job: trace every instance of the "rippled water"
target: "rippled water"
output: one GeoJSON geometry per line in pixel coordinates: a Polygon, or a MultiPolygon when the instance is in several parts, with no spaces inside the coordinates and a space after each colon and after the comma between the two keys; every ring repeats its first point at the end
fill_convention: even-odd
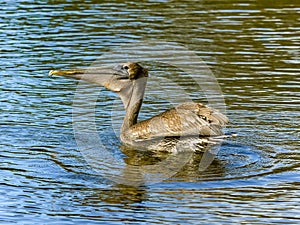
{"type": "MultiPolygon", "coordinates": [[[[0,1],[0,42],[1,61],[0,80],[1,84],[0,101],[1,110],[0,131],[0,224],[97,224],[102,221],[114,224],[128,223],[205,224],[221,223],[270,224],[299,224],[299,155],[300,39],[300,4],[296,1],[145,1],[124,3],[120,1],[107,2],[87,1],[19,1],[0,1]],[[48,70],[53,69],[86,67],[103,55],[126,43],[134,44],[140,42],[160,41],[177,43],[196,53],[206,63],[217,78],[225,98],[227,114],[232,123],[225,130],[229,133],[237,133],[238,137],[224,142],[214,160],[207,170],[201,173],[198,169],[201,156],[197,155],[174,176],[159,183],[138,187],[132,187],[116,184],[103,176],[99,176],[85,161],[75,142],[72,124],[72,108],[77,82],[61,78],[48,78],[48,70]]],[[[151,76],[141,117],[145,118],[163,110],[170,106],[164,97],[166,92],[175,101],[179,94],[171,83],[161,83],[161,89],[154,89],[159,77],[172,79],[182,86],[192,99],[206,102],[206,98],[189,80],[181,79],[179,70],[168,65],[157,64],[152,61],[144,63],[149,68],[151,76]]],[[[121,121],[111,122],[112,109],[119,109],[117,97],[107,91],[102,91],[97,103],[97,123],[102,142],[123,162],[146,160],[137,155],[124,156],[120,149],[120,144],[114,130],[121,121]]],[[[124,51],[124,61],[130,57],[124,51]]]]}

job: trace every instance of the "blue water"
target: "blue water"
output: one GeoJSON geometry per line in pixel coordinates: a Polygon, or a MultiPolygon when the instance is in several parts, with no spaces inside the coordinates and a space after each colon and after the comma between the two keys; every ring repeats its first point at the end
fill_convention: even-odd
{"type": "MultiPolygon", "coordinates": [[[[83,2],[69,1],[64,3],[57,1],[0,1],[0,42],[1,67],[0,74],[0,224],[135,224],[227,224],[231,223],[260,224],[299,224],[299,116],[299,78],[300,60],[299,55],[300,3],[255,1],[243,2],[230,0],[225,1],[145,1],[124,3],[120,1],[107,2],[87,1],[83,2]],[[108,53],[119,51],[118,56],[126,62],[131,56],[121,47],[126,43],[133,46],[154,41],[163,41],[183,46],[199,56],[217,79],[226,103],[226,114],[232,120],[225,133],[238,133],[236,138],[225,140],[212,163],[204,172],[198,170],[201,155],[193,155],[190,161],[172,176],[155,183],[138,186],[127,186],[113,181],[94,169],[84,158],[74,134],[74,99],[78,89],[78,82],[59,77],[48,77],[50,69],[66,69],[89,66],[94,63],[115,63],[119,58],[108,57],[108,53]]],[[[209,101],[191,79],[186,79],[182,70],[160,62],[157,57],[141,63],[151,71],[141,118],[147,118],[164,110],[181,99],[180,89],[193,100],[205,103],[209,101]]],[[[121,124],[122,106],[116,95],[102,89],[97,95],[96,118],[97,131],[104,147],[110,150],[122,167],[122,171],[112,164],[111,171],[120,171],[126,175],[127,163],[140,163],[140,167],[150,162],[148,156],[132,155],[126,156],[122,151],[118,136],[118,128],[121,124]]],[[[187,57],[184,61],[192,64],[192,59],[187,57]]]]}

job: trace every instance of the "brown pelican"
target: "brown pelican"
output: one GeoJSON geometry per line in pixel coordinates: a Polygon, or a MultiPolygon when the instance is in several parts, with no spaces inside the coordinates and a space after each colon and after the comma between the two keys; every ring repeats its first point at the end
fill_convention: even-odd
{"type": "Polygon", "coordinates": [[[136,63],[129,62],[115,67],[98,67],[86,69],[62,70],[51,70],[48,75],[55,75],[68,77],[76,79],[80,79],[103,86],[112,91],[118,93],[125,107],[126,113],[121,129],[120,136],[121,141],[127,146],[142,146],[148,149],[153,149],[174,152],[174,145],[170,146],[170,140],[177,139],[188,139],[189,144],[193,143],[191,148],[197,147],[199,144],[208,143],[209,138],[214,137],[222,137],[223,134],[221,128],[228,122],[228,118],[218,111],[199,103],[190,102],[181,104],[149,119],[139,122],[137,120],[142,103],[148,75],[148,70],[136,63]],[[196,145],[191,139],[196,140],[196,145]]]}

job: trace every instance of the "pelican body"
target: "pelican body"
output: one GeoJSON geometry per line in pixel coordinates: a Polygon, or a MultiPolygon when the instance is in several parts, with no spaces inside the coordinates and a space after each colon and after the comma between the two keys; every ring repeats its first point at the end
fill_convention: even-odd
{"type": "Polygon", "coordinates": [[[126,113],[121,129],[120,136],[121,141],[124,145],[132,147],[140,147],[157,151],[166,151],[171,152],[178,151],[178,146],[174,147],[175,140],[186,140],[182,143],[190,144],[183,149],[188,149],[192,151],[196,151],[208,143],[209,138],[215,138],[223,136],[222,129],[228,121],[228,118],[218,111],[199,103],[190,102],[181,104],[177,106],[144,121],[138,122],[138,116],[142,103],[148,76],[148,70],[137,63],[130,62],[114,67],[98,67],[86,69],[64,70],[51,70],[48,75],[55,75],[67,77],[75,79],[83,80],[103,86],[119,95],[123,103],[126,113]]]}

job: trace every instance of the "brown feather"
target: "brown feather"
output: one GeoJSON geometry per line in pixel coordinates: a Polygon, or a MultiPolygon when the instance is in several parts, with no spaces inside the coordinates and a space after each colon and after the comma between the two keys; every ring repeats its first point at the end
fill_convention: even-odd
{"type": "Polygon", "coordinates": [[[132,140],[142,140],[155,138],[162,137],[170,137],[191,136],[195,135],[204,136],[211,136],[222,135],[221,127],[228,123],[228,119],[226,116],[215,110],[199,103],[190,102],[179,105],[160,114],[144,121],[138,123],[134,125],[128,130],[128,134],[131,136],[132,140]]]}

